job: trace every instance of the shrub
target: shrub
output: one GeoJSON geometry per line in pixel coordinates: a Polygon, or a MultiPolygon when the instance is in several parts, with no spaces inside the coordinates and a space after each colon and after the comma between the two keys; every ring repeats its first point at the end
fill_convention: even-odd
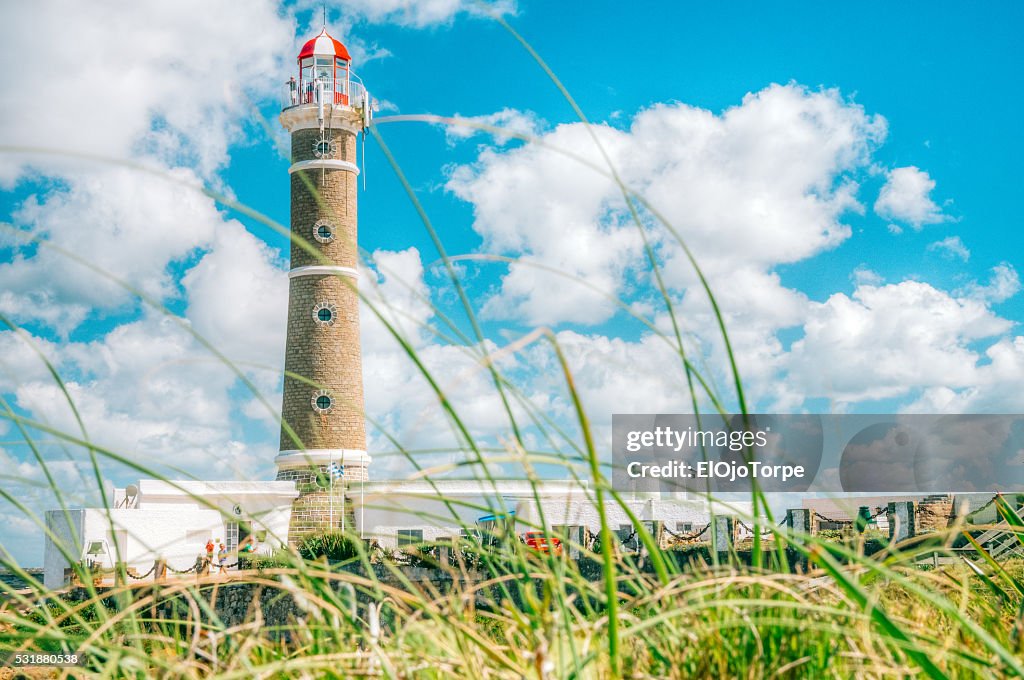
{"type": "Polygon", "coordinates": [[[355,558],[359,553],[354,543],[341,532],[324,532],[308,535],[301,540],[298,545],[299,555],[308,560],[313,560],[324,557],[329,561],[343,561],[355,558]]]}
{"type": "Polygon", "coordinates": [[[262,571],[267,569],[284,568],[294,566],[295,561],[293,556],[284,550],[279,550],[269,555],[256,554],[247,558],[247,568],[262,571]]]}

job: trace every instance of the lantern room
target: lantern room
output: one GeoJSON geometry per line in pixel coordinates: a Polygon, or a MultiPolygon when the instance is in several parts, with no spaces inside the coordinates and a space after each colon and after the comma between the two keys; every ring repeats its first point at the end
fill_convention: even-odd
{"type": "Polygon", "coordinates": [[[348,106],[350,97],[350,68],[351,58],[345,46],[339,41],[333,38],[324,27],[320,34],[304,44],[298,56],[299,80],[290,82],[292,93],[292,105],[320,103],[322,98],[323,103],[348,106]]]}

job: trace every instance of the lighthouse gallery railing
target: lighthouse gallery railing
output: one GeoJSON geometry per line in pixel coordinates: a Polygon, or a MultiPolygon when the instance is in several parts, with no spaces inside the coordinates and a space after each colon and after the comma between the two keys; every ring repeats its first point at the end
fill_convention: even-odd
{"type": "Polygon", "coordinates": [[[325,104],[331,104],[347,106],[354,108],[362,108],[366,100],[366,89],[360,82],[329,79],[318,79],[304,82],[289,81],[284,84],[282,94],[282,108],[286,109],[294,106],[316,104],[320,102],[321,91],[325,94],[325,104]]]}

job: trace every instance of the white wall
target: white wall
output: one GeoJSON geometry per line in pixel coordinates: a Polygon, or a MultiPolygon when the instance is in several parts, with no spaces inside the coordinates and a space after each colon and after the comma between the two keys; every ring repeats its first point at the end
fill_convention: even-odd
{"type": "Polygon", "coordinates": [[[424,540],[434,540],[449,536],[459,536],[463,526],[474,526],[480,517],[502,511],[502,500],[506,512],[517,509],[518,499],[503,499],[499,496],[490,496],[462,494],[445,495],[445,501],[435,495],[397,492],[367,495],[363,506],[359,505],[359,495],[350,496],[356,505],[354,509],[357,524],[364,538],[376,539],[381,546],[391,548],[397,547],[397,533],[399,529],[418,529],[423,531],[424,540]]]}
{"type": "Polygon", "coordinates": [[[75,509],[68,512],[71,522],[69,527],[68,520],[63,511],[47,511],[45,516],[46,526],[56,536],[57,544],[48,536],[45,541],[44,556],[44,586],[49,589],[55,589],[63,585],[63,571],[70,566],[70,562],[58,548],[57,543],[73,556],[80,556],[83,550],[81,539],[83,532],[85,510],[75,509]]]}
{"type": "MultiPolygon", "coordinates": [[[[542,502],[539,509],[529,486],[516,482],[498,483],[498,490],[487,493],[489,484],[482,482],[438,482],[436,490],[419,482],[368,485],[364,505],[360,508],[358,488],[350,492],[356,505],[355,516],[364,538],[376,539],[382,547],[396,548],[398,529],[420,529],[426,541],[458,535],[464,526],[474,527],[481,516],[498,512],[516,510],[516,531],[520,533],[542,525],[541,515],[546,526],[585,526],[593,533],[600,531],[600,515],[594,502],[588,498],[585,487],[566,483],[551,484],[537,489],[542,502]],[[450,508],[437,495],[448,501],[450,508]]],[[[671,499],[645,499],[628,501],[629,508],[640,520],[661,520],[674,532],[678,522],[689,522],[698,527],[709,522],[708,505],[704,500],[671,499]]],[[[612,501],[606,505],[607,518],[614,530],[631,522],[625,510],[612,501]]]]}
{"type": "MultiPolygon", "coordinates": [[[[104,541],[108,554],[101,560],[105,568],[112,568],[117,559],[117,538],[124,538],[121,560],[141,574],[148,572],[157,558],[165,559],[169,567],[179,570],[190,568],[200,554],[205,554],[206,540],[217,539],[227,543],[226,523],[237,521],[250,522],[254,533],[266,533],[258,551],[267,554],[287,541],[292,501],[297,495],[291,482],[183,482],[172,484],[155,480],[143,480],[139,484],[141,490],[137,507],[105,510],[101,508],[81,509],[72,512],[72,525],[80,540],[72,544],[70,531],[61,511],[47,512],[47,523],[76,559],[81,559],[83,548],[93,541],[104,541]],[[233,512],[237,505],[241,514],[233,512]],[[184,489],[175,488],[179,483],[184,489]]],[[[48,538],[44,556],[44,579],[46,587],[57,588],[63,584],[63,571],[71,565],[48,538]]]]}

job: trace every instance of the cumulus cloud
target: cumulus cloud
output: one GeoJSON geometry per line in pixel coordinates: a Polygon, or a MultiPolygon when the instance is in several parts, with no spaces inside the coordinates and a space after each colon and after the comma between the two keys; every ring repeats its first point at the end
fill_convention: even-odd
{"type": "MultiPolygon", "coordinates": [[[[687,390],[683,364],[677,350],[661,336],[649,333],[634,341],[597,334],[584,334],[568,330],[559,332],[554,336],[564,354],[586,412],[597,426],[610,427],[612,413],[664,413],[687,412],[692,410],[691,398],[687,390]]],[[[550,348],[539,344],[527,355],[537,372],[538,387],[549,395],[556,413],[564,420],[571,421],[575,416],[562,370],[550,348]]]]}
{"type": "Polygon", "coordinates": [[[1007,263],[1003,263],[991,269],[991,275],[988,282],[984,284],[973,282],[964,288],[961,294],[985,303],[993,304],[1002,302],[1012,297],[1021,290],[1021,285],[1019,275],[1013,266],[1007,263]]]}
{"type": "Polygon", "coordinates": [[[215,231],[225,220],[212,199],[199,192],[197,175],[185,168],[163,170],[164,176],[125,168],[112,167],[73,176],[62,186],[42,195],[30,195],[14,213],[14,224],[24,236],[38,238],[81,259],[94,268],[120,280],[124,286],[52,248],[23,241],[10,262],[0,263],[0,311],[21,320],[37,319],[65,334],[79,325],[92,310],[109,311],[133,301],[131,288],[160,301],[177,295],[177,284],[168,267],[211,244],[215,231]]]}
{"type": "Polygon", "coordinates": [[[965,262],[969,260],[970,256],[970,251],[964,244],[959,236],[951,236],[944,239],[932,243],[928,245],[927,250],[930,251],[938,252],[949,258],[957,258],[965,262]]]}
{"type": "Polygon", "coordinates": [[[0,325],[0,394],[11,394],[17,385],[27,382],[49,380],[49,372],[43,359],[59,370],[61,365],[61,358],[58,344],[42,338],[34,337],[27,333],[18,333],[8,330],[6,325],[0,325]]]}
{"type": "MultiPolygon", "coordinates": [[[[620,292],[624,272],[639,257],[641,240],[633,227],[619,214],[609,214],[609,201],[616,201],[614,182],[566,157],[530,143],[505,153],[485,148],[475,166],[456,168],[447,187],[457,195],[473,204],[475,216],[474,228],[484,237],[484,249],[494,252],[518,255],[542,267],[514,263],[503,278],[501,292],[486,302],[483,313],[500,318],[522,318],[532,324],[552,324],[561,321],[596,323],[609,317],[614,307],[592,289],[616,296],[620,292]],[[583,280],[591,289],[557,274],[543,270],[543,266],[583,280]]],[[[544,141],[556,147],[589,151],[592,160],[599,160],[582,126],[562,125],[544,137],[544,141]]],[[[598,130],[605,146],[618,148],[627,142],[624,134],[606,127],[598,130]]]]}
{"type": "Polygon", "coordinates": [[[875,212],[881,217],[906,223],[916,230],[920,230],[924,225],[943,222],[949,219],[932,199],[931,194],[937,184],[926,172],[912,165],[893,169],[888,172],[886,183],[882,188],[874,205],[875,212]]]}
{"type": "MultiPolygon", "coordinates": [[[[274,446],[248,443],[239,436],[249,418],[267,415],[235,406],[255,397],[239,386],[236,374],[210,351],[192,333],[200,335],[240,367],[277,410],[284,348],[284,320],[287,301],[287,277],[279,255],[232,220],[208,227],[215,232],[204,255],[181,276],[186,316],[177,318],[145,306],[139,319],[118,325],[90,340],[58,342],[8,331],[0,333],[0,390],[13,394],[17,407],[62,431],[78,436],[78,426],[73,412],[30,343],[51,360],[64,379],[92,439],[100,445],[146,464],[158,465],[168,460],[194,473],[212,478],[257,476],[270,470],[274,446]]],[[[100,284],[83,277],[82,288],[96,288],[100,284]]],[[[53,265],[56,279],[67,265],[59,262],[53,265]]],[[[158,275],[165,264],[155,260],[158,275]]],[[[208,205],[212,219],[221,217],[208,205]]],[[[54,297],[71,293],[58,290],[54,297]]]]}
{"type": "MultiPolygon", "coordinates": [[[[625,183],[638,192],[684,237],[707,272],[725,277],[744,267],[749,277],[766,276],[771,266],[805,259],[841,243],[851,231],[840,219],[846,211],[860,211],[853,173],[868,164],[871,152],[886,136],[886,121],[843,99],[836,91],[811,91],[795,85],[771,86],[718,115],[682,104],[659,105],[638,114],[627,131],[597,124],[592,129],[625,183]]],[[[484,309],[494,317],[519,319],[531,324],[569,322],[598,323],[610,317],[615,307],[598,293],[621,296],[631,273],[642,276],[645,266],[641,240],[615,181],[559,151],[568,152],[601,169],[607,166],[590,133],[581,123],[560,125],[542,137],[543,145],[531,144],[505,151],[485,148],[474,165],[456,168],[447,188],[474,206],[474,228],[483,236],[485,250],[516,255],[584,282],[584,286],[525,263],[511,265],[497,293],[484,309]]],[[[679,290],[691,287],[696,279],[672,238],[656,230],[655,243],[661,246],[668,283],[679,290]]]]}
{"type": "MultiPolygon", "coordinates": [[[[53,68],[13,68],[0,85],[0,143],[125,158],[144,148],[172,165],[188,164],[205,178],[226,162],[228,145],[239,133],[250,114],[250,99],[268,96],[277,85],[295,33],[292,20],[280,13],[276,2],[263,0],[247,3],[241,12],[233,4],[192,0],[159,4],[102,2],[81,5],[47,0],[8,6],[0,31],[0,59],[14,65],[43,49],[55,59],[53,68]]],[[[49,172],[57,167],[70,168],[69,160],[51,156],[5,156],[0,159],[0,183],[10,183],[31,165],[49,172]]]]}
{"type": "Polygon", "coordinates": [[[545,125],[534,112],[507,108],[491,114],[478,116],[461,116],[456,113],[454,117],[460,122],[447,125],[445,129],[447,137],[450,143],[467,139],[479,134],[489,134],[493,136],[495,142],[500,145],[504,145],[515,137],[509,135],[536,136],[545,125]],[[493,131],[485,128],[498,128],[493,131]]]}
{"type": "MultiPolygon", "coordinates": [[[[777,266],[807,260],[839,245],[852,235],[844,217],[865,211],[857,199],[858,180],[872,172],[874,150],[885,140],[886,122],[831,90],[813,91],[794,85],[772,85],[719,114],[680,104],[657,105],[636,115],[627,130],[597,124],[592,130],[618,173],[685,241],[703,270],[729,332],[729,338],[749,400],[775,410],[803,409],[808,398],[831,398],[839,409],[867,400],[914,398],[938,389],[968,391],[989,383],[988,394],[1003,394],[989,368],[992,352],[1012,367],[1014,343],[1004,336],[1014,325],[991,311],[991,305],[1013,296],[1021,287],[1015,270],[1007,264],[995,268],[988,283],[973,282],[953,292],[912,280],[889,284],[864,264],[853,273],[854,293],[836,293],[821,303],[782,283],[777,266]],[[779,338],[784,329],[794,338],[789,347],[779,338]]],[[[474,164],[453,169],[447,188],[474,207],[474,229],[483,237],[483,250],[517,257],[482,310],[491,317],[534,325],[595,324],[608,320],[617,309],[605,297],[616,296],[650,315],[661,333],[672,334],[671,325],[651,287],[653,282],[638,234],[615,182],[597,169],[606,165],[592,135],[580,124],[565,124],[543,134],[543,144],[483,148],[474,164]]],[[[731,378],[715,313],[674,236],[658,228],[648,212],[640,211],[652,244],[693,358],[708,362],[705,376],[719,384],[731,378]]],[[[875,211],[916,228],[947,219],[929,197],[935,182],[921,169],[909,167],[891,170],[875,211]]],[[[620,400],[627,397],[614,371],[600,371],[583,361],[580,370],[620,400]]],[[[607,338],[577,334],[572,344],[615,365],[607,338]]],[[[957,236],[930,245],[930,250],[965,259],[970,254],[957,236]]],[[[637,355],[630,368],[644,365],[649,353],[644,342],[618,344],[637,355]]],[[[598,413],[615,411],[592,396],[598,413]]],[[[645,400],[665,389],[642,390],[645,400]]]]}
{"type": "MultiPolygon", "coordinates": [[[[370,22],[379,23],[386,22],[417,27],[423,27],[434,24],[447,23],[460,13],[481,14],[507,14],[514,13],[516,8],[516,0],[493,0],[484,4],[473,0],[336,0],[330,4],[341,9],[343,16],[354,16],[370,22]]],[[[321,5],[319,3],[312,6],[318,9],[321,5]]]]}
{"type": "MultiPolygon", "coordinates": [[[[372,427],[370,449],[393,449],[381,430],[394,437],[405,446],[415,448],[453,448],[460,442],[434,390],[403,348],[370,307],[375,308],[410,345],[475,438],[492,437],[507,430],[508,420],[483,357],[498,350],[494,342],[487,342],[484,349],[450,344],[438,339],[426,326],[437,322],[420,254],[414,247],[401,251],[375,251],[372,257],[373,268],[364,272],[362,287],[368,301],[360,309],[361,333],[367,414],[381,426],[376,432],[372,427]]],[[[381,460],[381,469],[392,473],[407,472],[410,466],[401,458],[381,460]]],[[[503,368],[513,370],[517,361],[511,354],[497,360],[503,368]]]]}
{"type": "MultiPolygon", "coordinates": [[[[237,473],[256,463],[247,447],[231,437],[232,409],[229,391],[235,380],[234,375],[196,344],[191,336],[171,319],[152,315],[133,323],[121,325],[102,338],[88,343],[69,343],[62,348],[62,371],[66,386],[92,442],[148,466],[159,468],[167,462],[215,478],[237,473]]],[[[32,417],[74,437],[82,436],[75,415],[58,386],[50,379],[38,379],[19,383],[14,391],[17,406],[31,413],[32,417]]],[[[107,464],[104,469],[113,470],[118,466],[107,464]]],[[[120,474],[139,474],[121,469],[120,474]]]]}
{"type": "Polygon", "coordinates": [[[794,343],[787,361],[788,377],[808,397],[819,396],[833,399],[840,404],[913,395],[918,389],[940,388],[953,389],[968,388],[978,384],[982,357],[973,347],[974,342],[1001,336],[1012,327],[1012,323],[995,315],[983,301],[969,297],[959,297],[922,282],[904,281],[896,284],[880,285],[860,284],[851,296],[841,293],[834,294],[823,303],[811,303],[802,338],[794,343]]]}
{"type": "MultiPolygon", "coordinates": [[[[181,279],[188,301],[187,316],[196,332],[233,360],[257,363],[275,370],[283,356],[285,343],[288,288],[285,263],[279,253],[245,230],[238,222],[230,221],[217,230],[210,248],[194,267],[188,270],[181,279]]],[[[272,382],[276,383],[279,376],[273,375],[272,382]]]]}
{"type": "Polygon", "coordinates": [[[973,381],[967,386],[952,386],[940,385],[924,389],[918,398],[903,409],[910,413],[1024,413],[1024,393],[1019,389],[1024,379],[1024,335],[1001,339],[984,351],[988,363],[976,367],[973,381]]]}

